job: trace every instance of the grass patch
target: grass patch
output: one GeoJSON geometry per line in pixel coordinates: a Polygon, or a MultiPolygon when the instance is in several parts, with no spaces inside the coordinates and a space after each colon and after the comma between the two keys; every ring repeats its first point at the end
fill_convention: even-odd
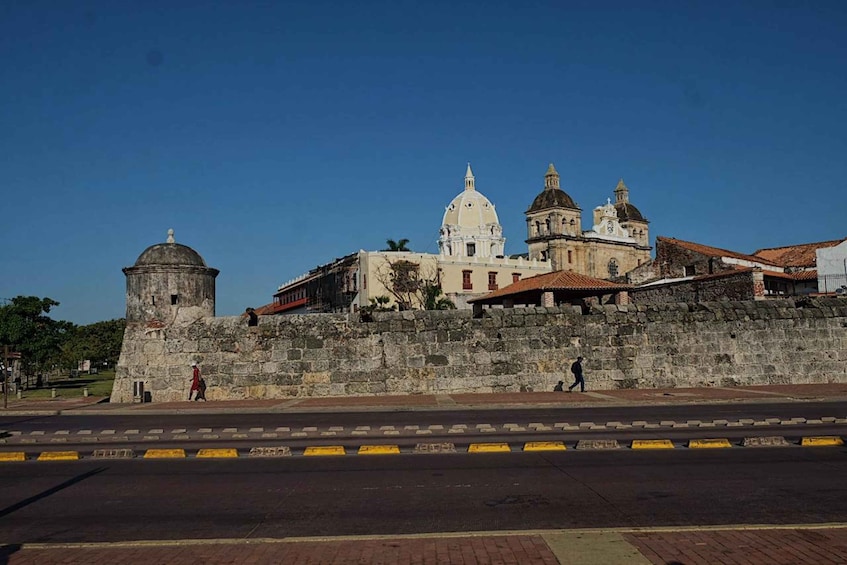
{"type": "Polygon", "coordinates": [[[59,380],[52,380],[40,388],[30,388],[22,391],[22,399],[40,400],[53,398],[51,389],[56,388],[56,398],[74,398],[83,397],[84,388],[88,388],[89,396],[107,396],[111,395],[115,374],[114,370],[102,371],[93,375],[82,375],[72,378],[66,377],[59,380]]]}

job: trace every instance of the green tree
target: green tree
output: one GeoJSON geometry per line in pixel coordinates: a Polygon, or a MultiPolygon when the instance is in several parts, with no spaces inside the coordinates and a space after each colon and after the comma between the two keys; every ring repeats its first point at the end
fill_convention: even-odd
{"type": "Polygon", "coordinates": [[[93,366],[100,368],[114,366],[117,362],[120,353],[124,331],[126,324],[124,318],[99,322],[88,325],[75,327],[62,347],[61,356],[61,364],[67,368],[74,368],[79,361],[89,359],[93,366]]]}
{"type": "Polygon", "coordinates": [[[424,298],[423,304],[425,310],[439,310],[456,309],[455,305],[450,299],[443,295],[443,291],[440,285],[433,281],[426,281],[423,285],[422,291],[424,298]]]}
{"type": "Polygon", "coordinates": [[[398,252],[407,252],[411,251],[407,246],[410,240],[405,238],[397,241],[390,239],[386,240],[387,248],[381,251],[398,252]]]}
{"type": "Polygon", "coordinates": [[[52,307],[60,304],[49,298],[40,298],[32,296],[19,296],[12,299],[9,304],[0,307],[0,345],[9,345],[22,353],[22,366],[25,374],[31,374],[45,370],[59,357],[63,344],[74,327],[73,323],[53,320],[47,315],[52,307]]]}

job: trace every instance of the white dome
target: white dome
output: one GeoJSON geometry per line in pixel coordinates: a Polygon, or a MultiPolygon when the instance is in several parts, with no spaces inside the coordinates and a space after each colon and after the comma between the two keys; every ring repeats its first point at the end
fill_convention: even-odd
{"type": "Polygon", "coordinates": [[[503,254],[505,240],[502,236],[502,231],[494,205],[482,194],[475,190],[475,180],[469,164],[465,178],[465,189],[450,202],[446,209],[443,217],[439,245],[442,254],[452,256],[474,256],[489,257],[503,254]]]}
{"type": "Polygon", "coordinates": [[[484,227],[493,224],[500,224],[493,204],[482,194],[474,190],[466,190],[454,198],[447,207],[443,218],[442,225],[458,226],[470,233],[473,228],[484,227]]]}

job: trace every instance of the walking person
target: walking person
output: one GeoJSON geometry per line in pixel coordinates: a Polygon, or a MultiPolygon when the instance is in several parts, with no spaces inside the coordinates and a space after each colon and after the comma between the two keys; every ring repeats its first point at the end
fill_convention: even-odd
{"type": "Polygon", "coordinates": [[[579,355],[577,359],[571,366],[571,371],[574,376],[574,383],[568,387],[568,392],[572,392],[573,388],[575,388],[578,384],[580,387],[580,392],[585,392],[585,384],[583,376],[583,369],[582,365],[583,357],[579,355]]]}
{"type": "Polygon", "coordinates": [[[188,399],[189,401],[192,400],[191,396],[196,390],[198,395],[200,394],[200,388],[201,376],[199,367],[196,362],[192,362],[191,365],[193,369],[192,381],[188,399]]]}

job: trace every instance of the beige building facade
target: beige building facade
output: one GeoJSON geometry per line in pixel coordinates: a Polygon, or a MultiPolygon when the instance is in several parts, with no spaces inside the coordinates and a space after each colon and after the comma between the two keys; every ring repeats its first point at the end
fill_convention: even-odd
{"type": "Polygon", "coordinates": [[[552,270],[570,270],[593,277],[604,279],[616,278],[650,260],[649,222],[629,200],[629,190],[621,178],[616,188],[614,205],[609,198],[605,204],[594,208],[591,229],[582,229],[582,210],[576,203],[560,186],[560,177],[552,163],[545,174],[544,189],[536,197],[526,213],[528,257],[532,259],[551,262],[552,270]]]}

